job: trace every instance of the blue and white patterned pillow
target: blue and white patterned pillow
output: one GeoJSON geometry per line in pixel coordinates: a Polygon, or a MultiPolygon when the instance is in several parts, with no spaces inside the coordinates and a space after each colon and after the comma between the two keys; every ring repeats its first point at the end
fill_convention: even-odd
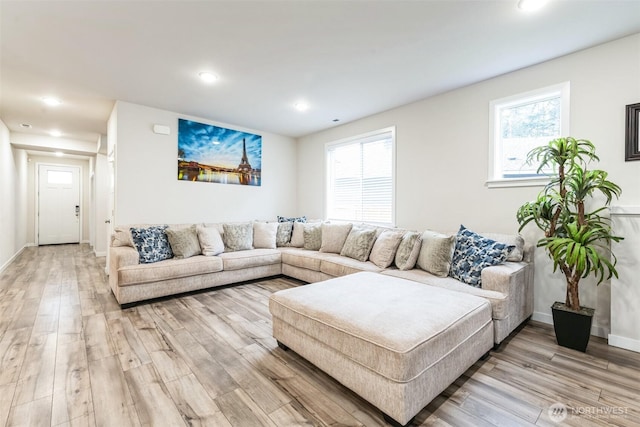
{"type": "Polygon", "coordinates": [[[140,259],[140,263],[152,263],[172,258],[173,254],[165,230],[169,227],[165,225],[161,226],[154,226],[146,228],[131,228],[130,231],[135,246],[138,251],[140,259]]]}
{"type": "Polygon", "coordinates": [[[457,234],[450,272],[450,276],[463,282],[475,287],[481,287],[481,271],[486,267],[501,264],[506,260],[513,247],[482,236],[468,229],[461,225],[457,234]]]}
{"type": "Polygon", "coordinates": [[[289,217],[277,216],[277,219],[279,223],[286,222],[297,222],[306,223],[307,219],[306,220],[306,216],[296,217],[289,217]]]}

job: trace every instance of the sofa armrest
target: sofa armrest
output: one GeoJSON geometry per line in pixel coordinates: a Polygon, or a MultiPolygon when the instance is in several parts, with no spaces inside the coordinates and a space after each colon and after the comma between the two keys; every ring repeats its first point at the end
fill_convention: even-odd
{"type": "Polygon", "coordinates": [[[117,296],[117,288],[119,277],[118,272],[121,267],[139,264],[139,254],[137,250],[129,246],[113,246],[109,248],[109,282],[111,288],[117,296]]]}
{"type": "Polygon", "coordinates": [[[110,247],[110,272],[117,272],[121,267],[131,265],[135,265],[139,264],[139,255],[138,251],[134,248],[127,246],[122,246],[118,247],[110,247]]]}
{"type": "Polygon", "coordinates": [[[523,292],[526,285],[527,275],[527,269],[533,265],[523,262],[506,262],[499,265],[484,268],[481,273],[482,288],[488,290],[500,292],[506,295],[513,295],[517,292],[523,292]]]}

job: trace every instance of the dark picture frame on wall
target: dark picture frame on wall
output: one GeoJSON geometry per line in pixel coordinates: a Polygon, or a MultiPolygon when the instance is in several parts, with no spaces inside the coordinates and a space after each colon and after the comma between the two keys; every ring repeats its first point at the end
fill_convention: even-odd
{"type": "Polygon", "coordinates": [[[640,160],[640,103],[626,105],[626,126],[625,149],[625,161],[629,161],[640,160]]]}

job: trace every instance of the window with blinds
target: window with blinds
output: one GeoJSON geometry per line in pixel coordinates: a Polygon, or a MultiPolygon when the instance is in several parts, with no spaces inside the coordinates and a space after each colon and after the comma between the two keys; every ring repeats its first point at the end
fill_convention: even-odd
{"type": "Polygon", "coordinates": [[[394,205],[395,179],[395,128],[391,127],[326,145],[326,156],[327,176],[326,195],[327,219],[332,220],[355,221],[393,225],[395,209],[394,205]]]}

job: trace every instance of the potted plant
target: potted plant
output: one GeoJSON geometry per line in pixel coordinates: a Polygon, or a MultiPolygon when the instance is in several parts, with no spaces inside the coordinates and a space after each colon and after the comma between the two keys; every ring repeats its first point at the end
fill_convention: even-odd
{"type": "Polygon", "coordinates": [[[594,309],[581,306],[579,298],[579,282],[590,275],[595,275],[598,284],[617,275],[615,255],[611,251],[611,241],[619,242],[623,238],[614,235],[610,225],[608,209],[613,197],[619,198],[622,188],[607,179],[607,171],[588,168],[589,163],[600,160],[595,153],[595,146],[588,140],[567,137],[552,140],[546,145],[535,148],[527,154],[527,163],[539,162],[538,173],[550,172],[550,181],[534,200],[524,204],[517,210],[517,219],[520,225],[520,232],[528,223],[533,223],[545,234],[537,243],[537,247],[543,247],[553,262],[553,272],[560,270],[564,275],[566,283],[566,298],[564,303],[556,302],[552,308],[557,344],[585,352],[588,343],[594,309]],[[591,197],[598,194],[605,197],[591,197]]]}

